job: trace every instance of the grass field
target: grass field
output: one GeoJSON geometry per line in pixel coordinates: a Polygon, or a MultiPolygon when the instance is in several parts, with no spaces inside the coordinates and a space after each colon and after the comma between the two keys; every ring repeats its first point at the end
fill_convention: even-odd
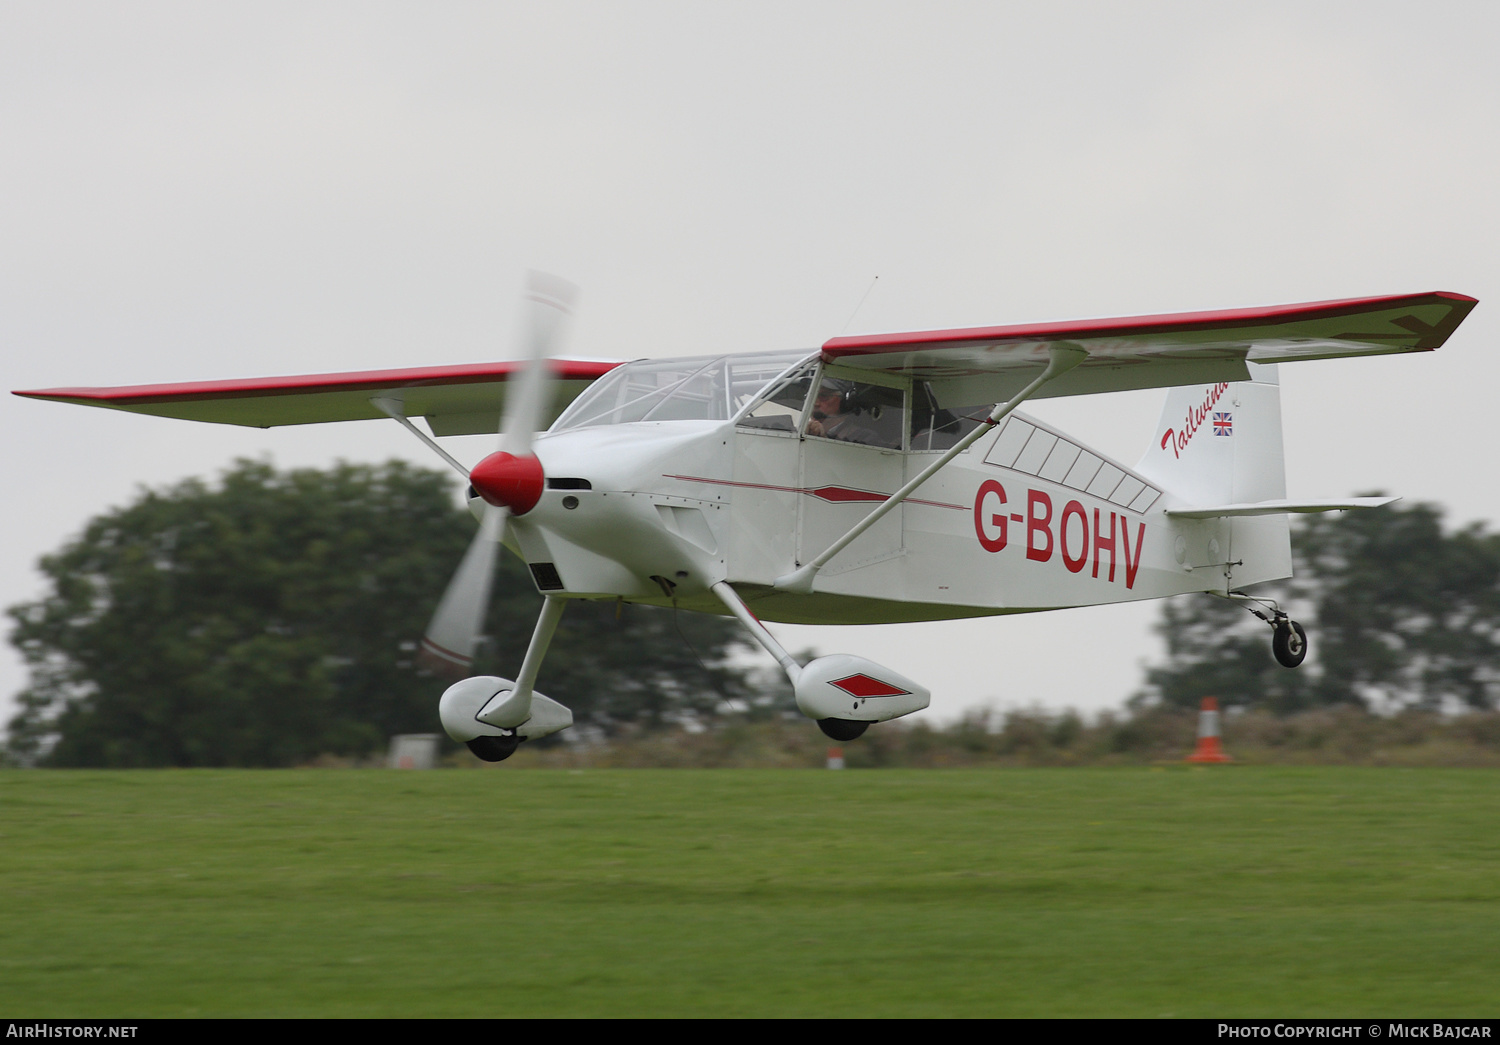
{"type": "Polygon", "coordinates": [[[0,1016],[887,1015],[1494,1016],[1500,1007],[1500,775],[1492,770],[1174,767],[1090,770],[854,771],[20,771],[0,772],[0,1016]]]}

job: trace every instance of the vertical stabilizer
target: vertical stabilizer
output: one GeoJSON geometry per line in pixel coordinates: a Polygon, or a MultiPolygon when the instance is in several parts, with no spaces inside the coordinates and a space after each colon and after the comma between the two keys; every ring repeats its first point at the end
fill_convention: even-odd
{"type": "MultiPolygon", "coordinates": [[[[1172,388],[1149,448],[1136,470],[1165,488],[1176,506],[1240,504],[1281,499],[1286,496],[1277,366],[1248,364],[1251,381],[1172,388]]],[[[1207,521],[1220,560],[1230,565],[1214,571],[1218,590],[1234,590],[1249,584],[1291,576],[1289,524],[1284,514],[1207,521]]],[[[1200,569],[1212,563],[1193,563],[1200,569]]]]}

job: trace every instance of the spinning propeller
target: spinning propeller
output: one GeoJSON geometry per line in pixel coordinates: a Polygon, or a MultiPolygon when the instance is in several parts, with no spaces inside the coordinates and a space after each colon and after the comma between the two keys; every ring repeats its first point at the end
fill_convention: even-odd
{"type": "Polygon", "coordinates": [[[578,288],[560,278],[534,272],[529,276],[525,302],[526,321],[521,355],[525,365],[507,393],[498,450],[485,458],[468,473],[470,484],[485,503],[480,527],[437,607],[421,643],[419,659],[435,670],[457,677],[468,674],[493,585],[495,561],[510,515],[523,515],[536,505],[546,485],[542,465],[532,450],[533,435],[549,411],[554,393],[555,375],[549,362],[571,311],[578,288]]]}

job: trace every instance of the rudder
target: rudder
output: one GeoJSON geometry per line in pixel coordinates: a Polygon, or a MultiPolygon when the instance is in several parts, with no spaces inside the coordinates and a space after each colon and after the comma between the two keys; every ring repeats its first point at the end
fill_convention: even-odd
{"type": "MultiPolygon", "coordinates": [[[[1161,485],[1179,506],[1239,504],[1284,499],[1286,494],[1277,366],[1248,364],[1251,381],[1177,387],[1170,391],[1151,445],[1136,470],[1161,485]]],[[[1283,514],[1216,520],[1216,540],[1226,567],[1212,572],[1219,582],[1211,586],[1222,592],[1261,582],[1292,576],[1288,519],[1283,514]]]]}

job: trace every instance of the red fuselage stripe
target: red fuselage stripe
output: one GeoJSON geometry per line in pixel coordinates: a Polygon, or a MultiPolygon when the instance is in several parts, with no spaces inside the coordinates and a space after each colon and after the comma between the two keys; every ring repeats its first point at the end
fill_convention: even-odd
{"type": "MultiPolygon", "coordinates": [[[[752,483],[685,475],[663,475],[667,478],[723,486],[770,490],[811,495],[830,503],[879,503],[889,499],[890,495],[872,491],[865,491],[833,486],[823,486],[815,488],[806,488],[752,483]]],[[[911,498],[905,502],[968,512],[968,506],[911,498]]]]}

